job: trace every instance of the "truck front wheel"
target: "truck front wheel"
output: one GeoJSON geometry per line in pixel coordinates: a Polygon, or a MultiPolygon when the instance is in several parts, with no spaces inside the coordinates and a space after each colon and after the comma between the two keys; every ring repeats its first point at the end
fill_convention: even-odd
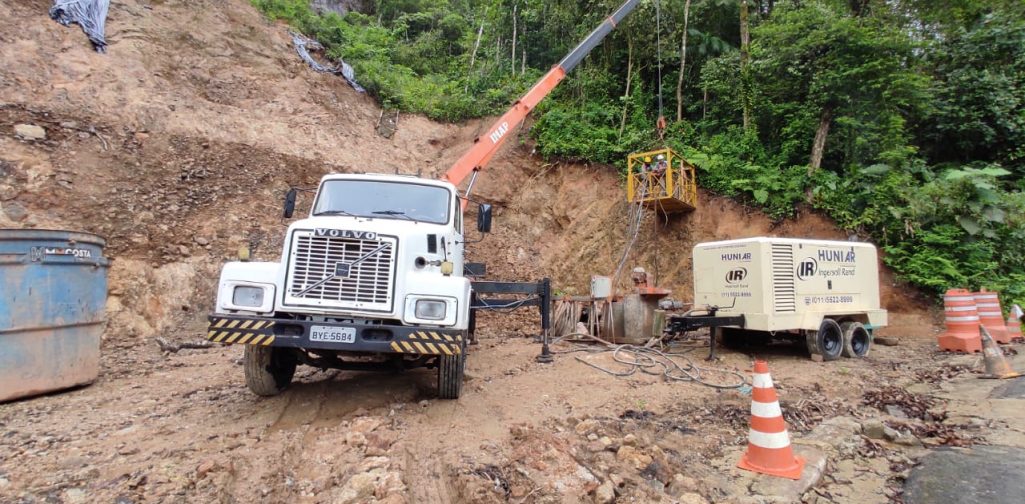
{"type": "Polygon", "coordinates": [[[443,355],[439,357],[438,366],[438,394],[440,399],[458,399],[460,395],[464,378],[465,358],[465,352],[454,355],[443,355]]]}
{"type": "Polygon", "coordinates": [[[273,396],[285,390],[291,382],[295,372],[298,360],[293,349],[260,346],[256,345],[246,345],[244,356],[244,370],[246,383],[249,389],[254,393],[261,396],[273,396]]]}
{"type": "Polygon", "coordinates": [[[843,333],[839,325],[835,320],[829,319],[823,319],[818,330],[819,331],[807,331],[806,342],[810,354],[814,354],[821,355],[823,361],[830,361],[835,360],[841,356],[844,346],[844,338],[843,333]]]}

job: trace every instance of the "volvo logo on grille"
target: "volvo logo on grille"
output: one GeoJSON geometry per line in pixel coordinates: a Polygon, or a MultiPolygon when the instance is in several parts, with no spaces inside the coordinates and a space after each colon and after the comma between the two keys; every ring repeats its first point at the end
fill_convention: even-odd
{"type": "Polygon", "coordinates": [[[331,229],[323,228],[315,228],[315,236],[320,237],[347,238],[370,240],[374,240],[378,238],[376,232],[331,229]]]}
{"type": "Polygon", "coordinates": [[[347,278],[350,276],[351,265],[344,263],[340,262],[336,263],[334,277],[347,278]]]}

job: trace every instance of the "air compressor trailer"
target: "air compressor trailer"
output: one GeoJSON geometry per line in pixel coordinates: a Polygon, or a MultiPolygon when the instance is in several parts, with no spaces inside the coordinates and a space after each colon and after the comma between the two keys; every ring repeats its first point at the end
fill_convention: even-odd
{"type": "Polygon", "coordinates": [[[709,307],[706,316],[694,318],[693,314],[670,318],[669,331],[705,326],[712,328],[714,339],[731,346],[740,346],[768,336],[783,336],[800,339],[806,344],[810,353],[822,356],[823,360],[834,360],[841,356],[862,357],[868,354],[872,341],[872,331],[887,324],[887,312],[880,307],[878,262],[876,248],[869,243],[763,237],[697,244],[693,250],[694,304],[709,307]]]}

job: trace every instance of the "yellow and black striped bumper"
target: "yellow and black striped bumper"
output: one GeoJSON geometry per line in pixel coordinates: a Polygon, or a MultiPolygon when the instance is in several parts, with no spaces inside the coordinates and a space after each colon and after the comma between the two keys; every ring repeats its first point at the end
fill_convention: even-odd
{"type": "Polygon", "coordinates": [[[275,340],[273,332],[274,321],[263,320],[211,317],[206,339],[213,342],[229,344],[245,344],[269,346],[273,344],[275,340]]]}
{"type": "Polygon", "coordinates": [[[254,317],[213,315],[209,317],[209,325],[206,338],[211,341],[226,344],[241,344],[334,350],[356,352],[391,353],[413,355],[459,355],[465,352],[466,338],[463,330],[425,330],[415,327],[384,325],[340,324],[282,319],[263,319],[254,317]],[[356,336],[353,342],[331,342],[313,341],[309,339],[310,329],[312,325],[323,326],[336,326],[355,330],[356,336]]]}
{"type": "Polygon", "coordinates": [[[402,353],[426,355],[457,355],[462,353],[463,335],[453,335],[431,331],[417,331],[409,333],[406,340],[392,341],[389,348],[396,353],[402,353]]]}

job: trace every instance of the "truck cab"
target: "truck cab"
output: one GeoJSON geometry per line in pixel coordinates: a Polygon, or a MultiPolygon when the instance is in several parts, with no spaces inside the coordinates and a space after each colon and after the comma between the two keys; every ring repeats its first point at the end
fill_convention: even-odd
{"type": "MultiPolygon", "coordinates": [[[[438,368],[440,397],[457,398],[461,389],[471,308],[471,282],[463,276],[465,239],[462,206],[456,187],[445,181],[398,175],[356,174],[330,174],[321,179],[308,216],[289,225],[279,262],[229,262],[222,270],[214,313],[206,337],[215,342],[246,345],[244,361],[247,385],[258,395],[273,395],[287,387],[299,363],[323,368],[360,369],[382,366],[399,370],[420,367],[438,368]]],[[[490,231],[490,206],[480,205],[478,231],[490,231]]],[[[292,217],[296,196],[293,189],[286,198],[285,217],[292,217]]]]}

